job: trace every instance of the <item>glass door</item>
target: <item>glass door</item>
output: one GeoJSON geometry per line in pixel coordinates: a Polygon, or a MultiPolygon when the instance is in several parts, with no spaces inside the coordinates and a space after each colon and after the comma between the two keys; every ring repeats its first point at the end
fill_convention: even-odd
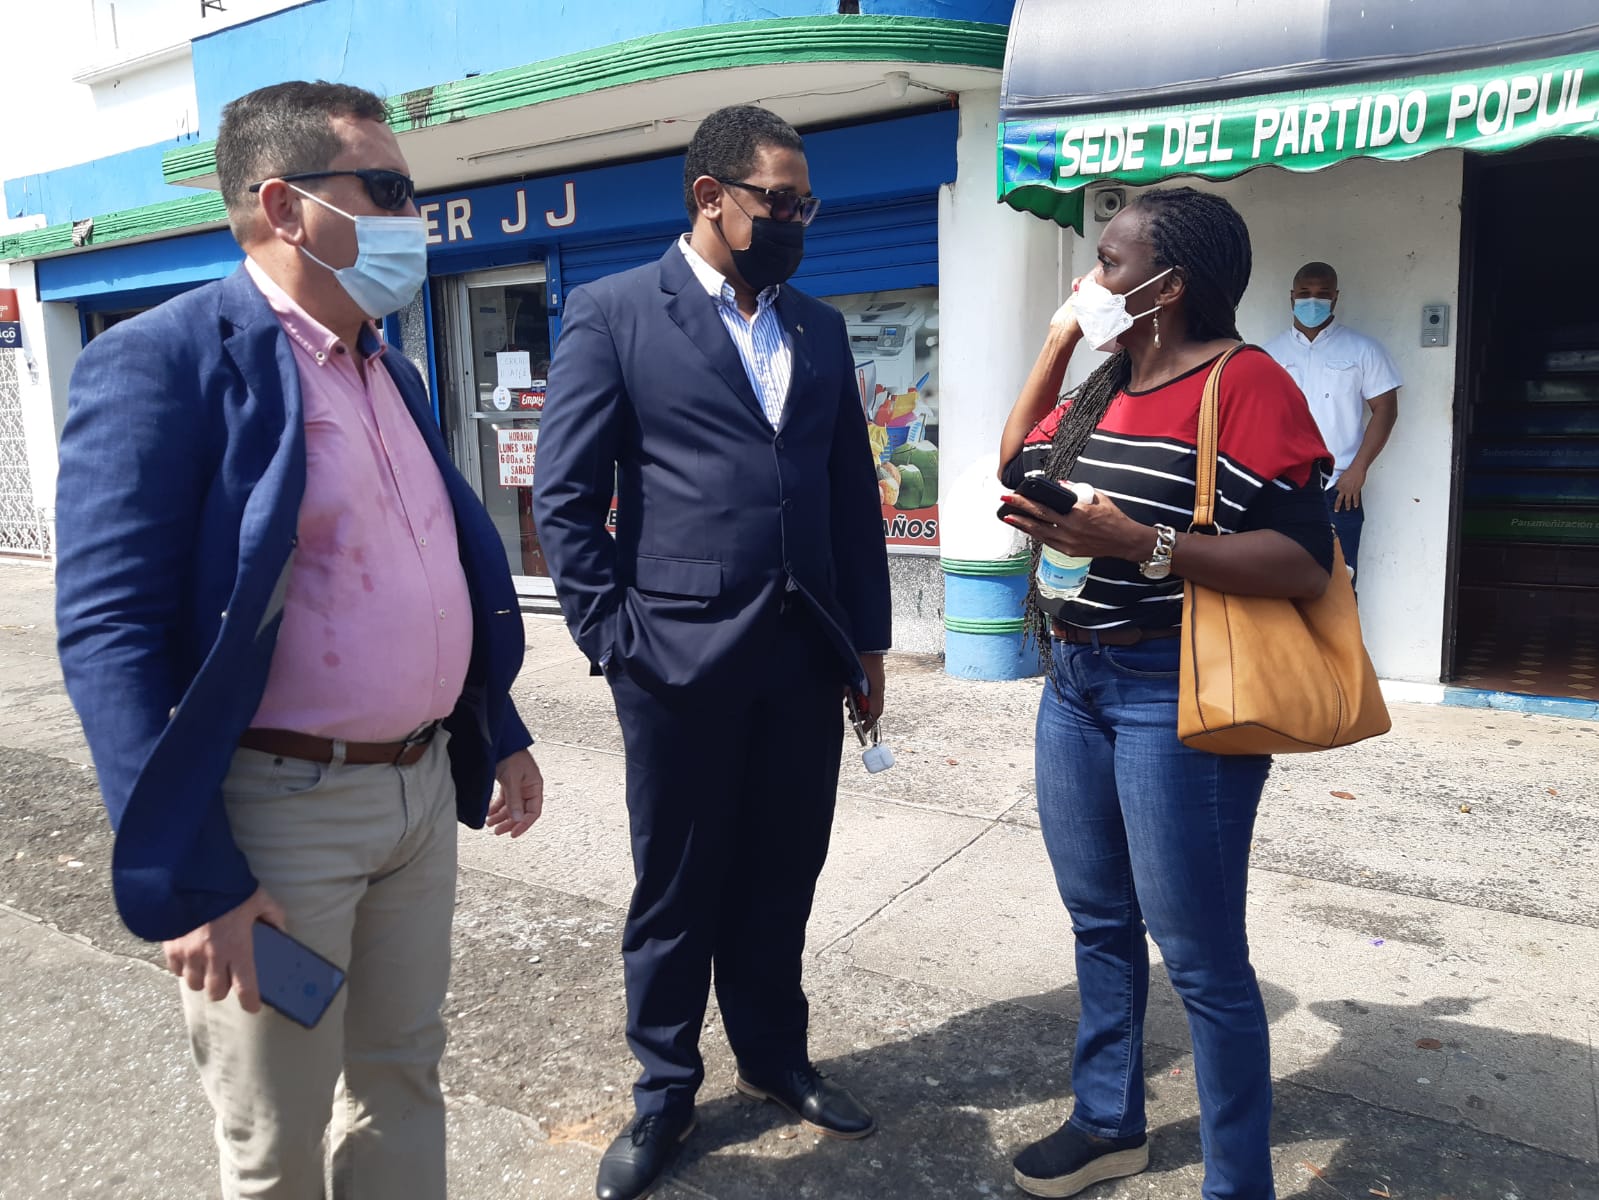
{"type": "Polygon", "coordinates": [[[531,511],[531,488],[535,449],[550,356],[548,297],[543,264],[528,264],[514,268],[465,275],[451,281],[446,306],[447,355],[454,377],[445,398],[451,409],[452,450],[463,474],[474,484],[501,537],[519,594],[546,597],[554,595],[531,511]]]}

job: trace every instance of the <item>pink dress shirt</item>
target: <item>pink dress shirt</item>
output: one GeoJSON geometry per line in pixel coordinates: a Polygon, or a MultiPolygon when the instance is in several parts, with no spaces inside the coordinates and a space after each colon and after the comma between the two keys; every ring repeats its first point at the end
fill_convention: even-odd
{"type": "Polygon", "coordinates": [[[300,308],[252,259],[245,267],[273,310],[291,344],[299,373],[304,409],[307,470],[292,570],[266,688],[252,725],[365,743],[395,741],[452,711],[463,688],[474,633],[469,593],[459,555],[453,510],[438,468],[382,360],[382,343],[364,350],[364,378],[349,347],[300,308]]]}

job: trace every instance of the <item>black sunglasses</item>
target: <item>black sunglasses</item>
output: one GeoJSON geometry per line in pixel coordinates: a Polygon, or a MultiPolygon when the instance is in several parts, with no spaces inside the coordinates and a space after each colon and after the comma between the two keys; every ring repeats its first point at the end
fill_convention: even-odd
{"type": "MultiPolygon", "coordinates": [[[[273,177],[284,182],[291,182],[349,176],[361,178],[369,197],[376,206],[387,211],[397,211],[415,197],[415,185],[410,177],[400,172],[384,169],[350,169],[303,172],[273,177]]],[[[248,191],[257,194],[269,179],[249,185],[248,191]]]]}
{"type": "Polygon", "coordinates": [[[716,181],[724,186],[737,187],[763,196],[767,201],[770,215],[773,219],[784,222],[798,219],[802,226],[808,226],[814,219],[821,205],[821,199],[813,195],[801,196],[789,189],[771,189],[743,182],[712,176],[716,181]]]}

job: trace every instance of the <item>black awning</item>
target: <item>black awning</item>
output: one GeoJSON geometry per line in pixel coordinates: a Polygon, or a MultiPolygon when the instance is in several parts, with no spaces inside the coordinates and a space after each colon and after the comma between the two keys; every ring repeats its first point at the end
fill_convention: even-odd
{"type": "Polygon", "coordinates": [[[1190,104],[1219,99],[1481,68],[1599,50],[1599,3],[1594,0],[1017,0],[1011,25],[1002,85],[1002,118],[1034,118],[1190,104]]]}
{"type": "Polygon", "coordinates": [[[1000,195],[1010,205],[1081,228],[1083,188],[1098,181],[1145,184],[1182,174],[1222,180],[1263,165],[1310,172],[1354,156],[1402,160],[1440,149],[1505,151],[1548,137],[1599,137],[1599,0],[1017,0],[1010,31],[1001,97],[1000,195]]]}

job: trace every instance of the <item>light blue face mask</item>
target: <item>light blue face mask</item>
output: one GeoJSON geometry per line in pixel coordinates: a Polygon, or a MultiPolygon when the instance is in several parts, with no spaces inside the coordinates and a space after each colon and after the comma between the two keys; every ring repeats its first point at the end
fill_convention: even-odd
{"type": "Polygon", "coordinates": [[[335,269],[303,247],[298,247],[305,256],[332,273],[350,297],[368,316],[378,320],[409,305],[425,280],[427,268],[427,235],[425,222],[419,217],[353,215],[290,183],[297,193],[352,221],[356,227],[357,259],[351,266],[335,269]]]}
{"type": "Polygon", "coordinates": [[[1297,321],[1306,328],[1318,328],[1329,320],[1332,314],[1332,303],[1329,299],[1314,297],[1305,297],[1293,301],[1293,312],[1297,321]]]}

